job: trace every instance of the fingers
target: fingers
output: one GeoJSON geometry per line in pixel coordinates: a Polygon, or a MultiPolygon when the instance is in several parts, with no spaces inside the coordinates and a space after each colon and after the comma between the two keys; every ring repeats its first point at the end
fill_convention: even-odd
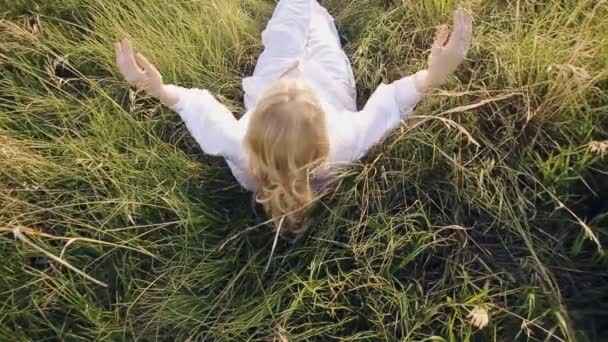
{"type": "Polygon", "coordinates": [[[116,64],[120,66],[122,59],[122,50],[120,42],[119,42],[115,44],[115,48],[116,64]]]}
{"type": "Polygon", "coordinates": [[[159,72],[154,65],[149,62],[141,53],[136,53],[135,58],[139,65],[143,67],[144,71],[144,75],[143,80],[139,83],[139,87],[146,90],[149,95],[157,97],[163,97],[163,92],[162,87],[163,85],[162,78],[159,72]]]}
{"type": "Polygon", "coordinates": [[[123,51],[125,55],[129,56],[133,56],[134,53],[129,41],[127,38],[123,38],[120,43],[122,51],[123,51]]]}
{"type": "Polygon", "coordinates": [[[149,75],[158,73],[158,71],[155,66],[150,63],[141,53],[136,53],[135,58],[137,62],[143,69],[145,73],[149,75]]]}
{"type": "Polygon", "coordinates": [[[137,81],[142,78],[144,74],[142,69],[138,66],[134,58],[133,51],[128,40],[125,38],[116,44],[116,59],[120,72],[122,73],[126,80],[132,83],[137,81]]]}
{"type": "Polygon", "coordinates": [[[162,77],[154,65],[153,65],[140,53],[135,54],[127,39],[122,39],[116,46],[117,63],[120,71],[128,82],[140,89],[144,90],[150,95],[160,97],[162,90],[162,77]]]}
{"type": "Polygon", "coordinates": [[[459,18],[459,25],[460,29],[459,30],[461,34],[461,38],[467,47],[469,47],[471,42],[472,30],[472,17],[462,9],[457,10],[459,18]]]}
{"type": "Polygon", "coordinates": [[[451,31],[448,26],[448,25],[443,24],[445,25],[440,25],[437,29],[434,42],[432,47],[435,48],[439,48],[444,46],[448,41],[450,37],[451,33],[451,31]]]}
{"type": "Polygon", "coordinates": [[[464,18],[465,20],[464,32],[465,36],[465,42],[467,47],[470,48],[472,39],[472,35],[473,27],[472,18],[470,15],[466,14],[464,18]]]}
{"type": "Polygon", "coordinates": [[[449,47],[455,48],[461,51],[466,52],[469,48],[471,43],[472,29],[472,20],[471,16],[467,14],[463,9],[459,9],[454,12],[454,29],[449,42],[448,43],[449,47]]]}
{"type": "Polygon", "coordinates": [[[124,52],[125,61],[132,67],[136,69],[141,72],[142,71],[135,61],[134,56],[134,52],[130,45],[129,41],[126,38],[122,40],[122,48],[124,52]]]}

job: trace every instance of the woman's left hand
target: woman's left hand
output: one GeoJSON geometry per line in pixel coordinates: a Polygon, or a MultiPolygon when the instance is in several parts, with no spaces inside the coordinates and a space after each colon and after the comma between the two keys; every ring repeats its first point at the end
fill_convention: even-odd
{"type": "Polygon", "coordinates": [[[442,25],[438,30],[432,48],[428,63],[428,70],[418,79],[416,85],[419,91],[426,91],[429,89],[437,87],[444,83],[447,79],[465,59],[471,45],[472,27],[472,17],[460,8],[454,12],[454,28],[452,32],[446,25],[442,25]]]}

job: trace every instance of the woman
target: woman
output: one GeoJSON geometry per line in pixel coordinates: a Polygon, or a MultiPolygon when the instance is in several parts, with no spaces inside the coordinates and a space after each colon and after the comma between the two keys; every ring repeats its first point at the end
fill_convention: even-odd
{"type": "Polygon", "coordinates": [[[354,162],[364,156],[371,146],[379,142],[409,114],[428,90],[440,86],[464,60],[470,46],[472,25],[470,16],[460,9],[454,13],[454,30],[450,31],[445,25],[439,29],[429,58],[428,68],[392,83],[379,85],[362,110],[357,111],[355,82],[350,64],[342,48],[333,19],[315,0],[280,0],[262,36],[264,50],[259,58],[253,76],[243,79],[246,113],[238,120],[206,90],[182,88],[174,85],[164,85],[158,71],[141,53],[135,54],[126,39],[116,45],[118,67],[127,81],[143,90],[180,114],[188,129],[205,153],[224,157],[234,175],[243,187],[253,192],[282,233],[298,233],[303,230],[307,207],[314,202],[320,186],[333,168],[354,162]]]}

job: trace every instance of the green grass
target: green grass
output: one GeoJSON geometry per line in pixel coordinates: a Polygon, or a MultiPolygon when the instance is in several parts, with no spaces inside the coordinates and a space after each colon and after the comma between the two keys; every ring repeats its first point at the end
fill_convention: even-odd
{"type": "MultiPolygon", "coordinates": [[[[0,341],[155,341],[280,341],[327,340],[392,341],[604,341],[608,339],[608,261],[601,248],[608,235],[608,156],[590,148],[590,142],[608,141],[608,2],[601,0],[557,0],[469,1],[461,3],[475,15],[474,44],[468,60],[444,89],[429,96],[417,107],[416,116],[371,153],[364,162],[346,171],[331,194],[314,210],[311,229],[294,243],[281,241],[265,274],[274,234],[267,225],[249,229],[265,221],[260,209],[252,210],[250,195],[241,190],[221,159],[204,157],[176,114],[127,87],[114,65],[113,42],[126,34],[158,67],[167,82],[210,89],[237,112],[241,109],[240,79],[251,71],[260,50],[260,33],[275,3],[265,0],[146,1],[124,0],[58,0],[43,2],[16,0],[0,3],[0,273],[0,341]],[[490,312],[488,327],[476,329],[467,315],[478,306],[490,312]],[[84,275],[108,285],[100,286],[84,275]]],[[[448,21],[455,4],[451,1],[326,0],[326,4],[344,33],[363,101],[377,85],[412,73],[424,67],[435,25],[448,21]]]]}

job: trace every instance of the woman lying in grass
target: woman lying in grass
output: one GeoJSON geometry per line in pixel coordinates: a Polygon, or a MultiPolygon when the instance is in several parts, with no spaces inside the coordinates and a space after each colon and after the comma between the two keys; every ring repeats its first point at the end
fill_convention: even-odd
{"type": "Polygon", "coordinates": [[[243,187],[253,192],[282,233],[298,233],[303,230],[306,208],[317,198],[316,193],[333,168],[353,162],[363,157],[370,147],[379,142],[409,114],[427,91],[444,83],[465,58],[471,39],[471,18],[461,10],[454,12],[454,30],[450,31],[445,25],[439,29],[429,57],[428,68],[392,83],[379,86],[362,110],[357,111],[355,83],[350,63],[342,49],[333,18],[314,0],[280,0],[262,36],[264,50],[259,59],[253,75],[243,80],[246,113],[238,120],[206,90],[182,88],[174,85],[164,85],[157,69],[140,53],[135,54],[126,39],[116,45],[117,61],[120,70],[127,81],[150,94],[180,114],[188,129],[205,153],[224,157],[233,173],[243,187]]]}

